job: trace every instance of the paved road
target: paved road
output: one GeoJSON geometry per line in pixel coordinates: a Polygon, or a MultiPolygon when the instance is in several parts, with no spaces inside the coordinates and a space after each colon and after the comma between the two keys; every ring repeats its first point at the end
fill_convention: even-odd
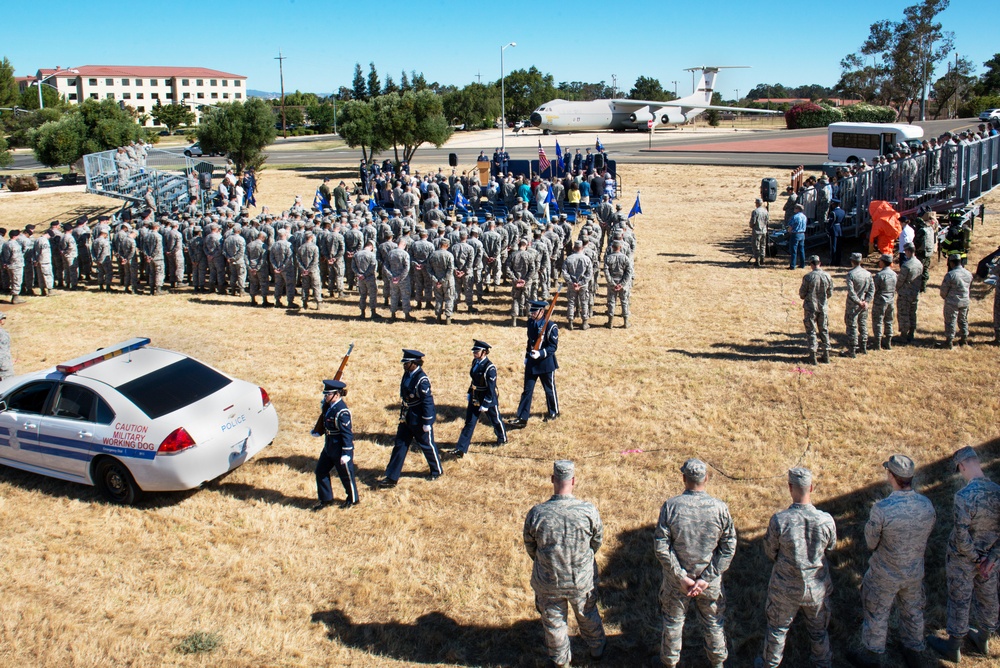
{"type": "MultiPolygon", "coordinates": [[[[825,160],[825,155],[810,154],[713,152],[704,150],[688,152],[680,151],[648,151],[648,135],[636,133],[636,139],[617,142],[607,147],[609,158],[624,164],[679,164],[702,165],[792,167],[803,165],[810,169],[818,169],[825,160]]],[[[360,151],[347,148],[316,150],[309,145],[318,141],[328,141],[329,137],[305,137],[291,141],[280,148],[268,151],[270,165],[298,164],[356,167],[360,159],[360,151]]],[[[669,146],[674,147],[766,139],[778,134],[782,137],[825,135],[826,128],[815,129],[714,135],[710,136],[698,135],[682,138],[670,137],[669,146]]],[[[457,153],[460,166],[472,165],[482,148],[491,156],[494,143],[488,143],[482,147],[434,148],[420,148],[415,157],[417,162],[447,165],[449,153],[457,153]]],[[[924,127],[926,136],[936,136],[947,130],[974,128],[977,121],[967,120],[929,121],[917,124],[924,127]]],[[[31,154],[14,156],[13,169],[41,170],[45,168],[35,161],[31,154]]],[[[530,147],[511,148],[507,149],[513,159],[537,159],[537,147],[530,147]]],[[[662,146],[668,143],[658,139],[658,134],[652,141],[662,146]]],[[[216,158],[213,163],[222,164],[224,160],[216,158]]]]}

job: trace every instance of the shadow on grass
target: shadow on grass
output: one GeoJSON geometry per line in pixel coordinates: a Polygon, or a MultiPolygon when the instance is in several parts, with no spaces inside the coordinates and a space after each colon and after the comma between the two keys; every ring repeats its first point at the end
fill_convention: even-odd
{"type": "MultiPolygon", "coordinates": [[[[94,486],[64,481],[10,467],[0,465],[0,481],[29,492],[36,491],[51,497],[67,499],[88,503],[108,503],[94,486]]],[[[197,489],[174,492],[149,492],[141,494],[135,506],[141,509],[149,509],[170,507],[179,504],[197,492],[197,489]]]]}
{"type": "Polygon", "coordinates": [[[248,484],[240,483],[223,482],[210,485],[209,488],[222,494],[240,500],[255,500],[277,505],[282,505],[297,508],[307,509],[315,502],[315,498],[291,497],[276,490],[256,487],[248,484]]]}
{"type": "MultiPolygon", "coordinates": [[[[436,415],[436,423],[450,423],[459,420],[464,421],[467,405],[455,405],[435,403],[436,415]]],[[[400,407],[400,403],[390,404],[385,406],[385,410],[389,412],[398,414],[400,407]]],[[[390,438],[390,446],[395,436],[395,431],[390,438]]]]}

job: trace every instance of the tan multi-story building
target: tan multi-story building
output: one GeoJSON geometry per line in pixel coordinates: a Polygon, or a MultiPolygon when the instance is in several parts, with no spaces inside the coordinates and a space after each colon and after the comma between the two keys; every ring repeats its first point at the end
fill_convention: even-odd
{"type": "MultiPolygon", "coordinates": [[[[201,106],[247,100],[246,76],[209,69],[194,67],[120,66],[85,65],[67,69],[39,69],[34,80],[42,79],[46,85],[52,85],[69,104],[77,104],[86,99],[100,100],[111,99],[132,107],[140,114],[149,114],[157,104],[167,105],[177,103],[189,106],[200,122],[201,106]]],[[[146,125],[154,123],[150,119],[146,125]]]]}

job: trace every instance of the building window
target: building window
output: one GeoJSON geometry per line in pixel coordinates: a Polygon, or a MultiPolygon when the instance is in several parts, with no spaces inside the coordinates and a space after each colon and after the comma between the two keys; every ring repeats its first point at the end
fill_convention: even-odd
{"type": "Polygon", "coordinates": [[[151,93],[151,99],[158,100],[159,98],[159,94],[157,93],[151,93]]]}
{"type": "Polygon", "coordinates": [[[185,99],[190,99],[191,95],[189,92],[185,92],[182,94],[182,98],[185,99]]]}
{"type": "Polygon", "coordinates": [[[127,99],[131,99],[131,94],[128,92],[124,92],[123,95],[122,99],[129,100],[127,99]]]}
{"type": "Polygon", "coordinates": [[[68,99],[71,101],[73,101],[77,100],[77,94],[75,93],[69,93],[68,95],[68,99]]]}
{"type": "Polygon", "coordinates": [[[235,92],[235,99],[241,99],[241,93],[237,92],[236,94],[235,92]]]}
{"type": "Polygon", "coordinates": [[[218,99],[218,93],[214,92],[211,93],[211,98],[214,99],[218,99]]]}
{"type": "Polygon", "coordinates": [[[241,81],[239,80],[235,80],[234,82],[234,86],[236,87],[240,87],[241,85],[241,81]]]}
{"type": "Polygon", "coordinates": [[[158,80],[156,79],[150,79],[149,81],[149,85],[152,86],[157,86],[158,84],[158,80]]]}
{"type": "Polygon", "coordinates": [[[115,97],[114,93],[107,93],[106,95],[106,99],[111,99],[111,100],[115,99],[115,97]]]}
{"type": "Polygon", "coordinates": [[[216,79],[211,79],[210,82],[210,86],[214,86],[213,87],[218,85],[216,79]]]}
{"type": "Polygon", "coordinates": [[[223,87],[227,87],[228,85],[228,80],[223,79],[222,81],[222,85],[223,87]]]}
{"type": "Polygon", "coordinates": [[[92,78],[88,80],[88,85],[92,86],[96,86],[98,85],[98,81],[96,78],[92,78]]]}
{"type": "Polygon", "coordinates": [[[145,112],[145,107],[143,106],[138,106],[137,109],[137,111],[141,113],[145,112]]]}
{"type": "Polygon", "coordinates": [[[204,85],[204,80],[202,79],[196,79],[196,86],[198,86],[200,87],[204,85]]]}
{"type": "Polygon", "coordinates": [[[224,92],[222,95],[223,99],[229,99],[229,94],[228,92],[224,92]]]}
{"type": "Polygon", "coordinates": [[[90,95],[90,99],[97,100],[99,99],[99,95],[96,93],[91,93],[90,95]]]}
{"type": "Polygon", "coordinates": [[[68,86],[75,86],[77,85],[77,81],[75,78],[71,78],[66,80],[66,82],[68,86]]]}
{"type": "Polygon", "coordinates": [[[141,79],[136,79],[135,81],[135,85],[140,87],[143,85],[141,79]]]}
{"type": "Polygon", "coordinates": [[[114,80],[109,78],[107,79],[105,79],[105,85],[109,86],[113,86],[114,84],[114,80]]]}
{"type": "Polygon", "coordinates": [[[204,97],[205,97],[203,92],[198,92],[197,95],[197,99],[204,99],[204,97]]]}
{"type": "Polygon", "coordinates": [[[182,79],[181,81],[181,85],[184,86],[188,86],[189,84],[189,80],[187,79],[182,79]]]}
{"type": "Polygon", "coordinates": [[[173,99],[173,94],[171,91],[167,91],[165,95],[166,99],[171,100],[173,99]]]}
{"type": "Polygon", "coordinates": [[[122,79],[122,85],[125,86],[129,86],[130,84],[130,80],[128,79],[122,79]]]}

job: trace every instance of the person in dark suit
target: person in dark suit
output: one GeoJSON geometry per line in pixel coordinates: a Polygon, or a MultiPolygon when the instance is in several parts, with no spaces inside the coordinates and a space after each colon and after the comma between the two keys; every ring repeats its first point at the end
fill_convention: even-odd
{"type": "Polygon", "coordinates": [[[443,473],[439,449],[434,440],[433,427],[436,420],[436,411],[429,378],[422,369],[424,354],[417,350],[403,349],[402,365],[405,371],[399,388],[402,401],[399,423],[393,449],[383,478],[378,485],[382,488],[391,488],[396,486],[411,442],[415,442],[422,451],[430,469],[429,480],[437,480],[443,473]]]}

